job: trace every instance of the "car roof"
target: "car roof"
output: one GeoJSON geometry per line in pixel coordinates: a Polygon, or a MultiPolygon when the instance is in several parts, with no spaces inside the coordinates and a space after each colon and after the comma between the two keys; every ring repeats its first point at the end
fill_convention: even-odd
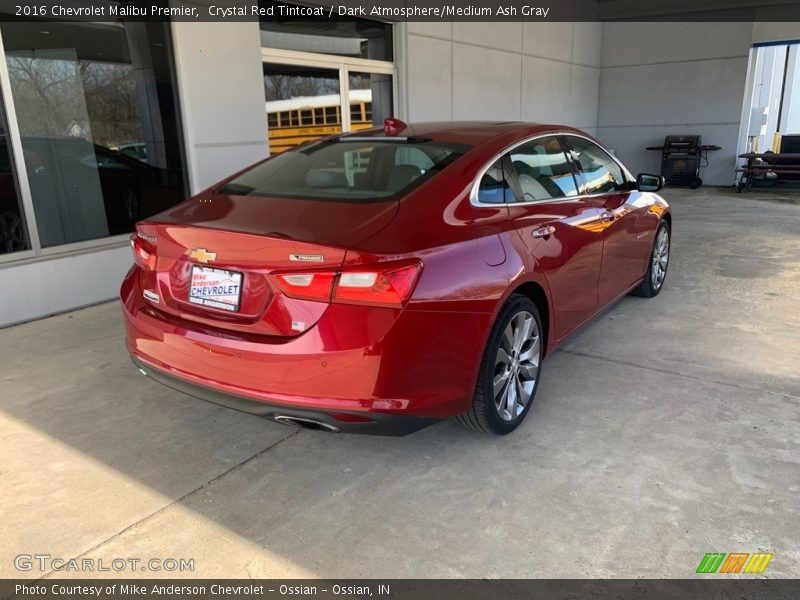
{"type": "MultiPolygon", "coordinates": [[[[396,135],[406,137],[416,137],[429,139],[437,141],[477,146],[491,139],[504,134],[515,133],[522,137],[542,133],[563,131],[578,132],[574,128],[555,124],[534,123],[518,121],[439,121],[435,122],[421,122],[409,123],[396,135]]],[[[358,137],[375,135],[379,136],[384,134],[383,128],[375,128],[354,132],[358,137]]],[[[341,139],[347,139],[349,134],[344,134],[341,139]]]]}

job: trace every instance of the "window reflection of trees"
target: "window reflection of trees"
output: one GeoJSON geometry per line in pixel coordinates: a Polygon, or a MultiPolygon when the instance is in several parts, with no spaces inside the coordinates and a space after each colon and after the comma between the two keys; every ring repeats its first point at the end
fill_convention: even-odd
{"type": "Polygon", "coordinates": [[[178,115],[171,61],[169,23],[49,23],[46,30],[36,23],[17,23],[2,26],[5,57],[39,238],[42,248],[132,232],[135,222],[159,212],[179,201],[184,195],[183,159],[177,120],[178,115]]]}
{"type": "Polygon", "coordinates": [[[21,134],[81,137],[98,145],[110,147],[144,138],[137,106],[133,65],[83,60],[77,61],[21,55],[9,55],[7,61],[21,134]],[[84,105],[88,120],[76,119],[83,111],[84,105]]]}
{"type": "Polygon", "coordinates": [[[339,93],[339,83],[338,78],[330,78],[322,76],[302,76],[269,74],[264,76],[265,96],[267,101],[288,99],[302,97],[311,97],[339,93]]]}

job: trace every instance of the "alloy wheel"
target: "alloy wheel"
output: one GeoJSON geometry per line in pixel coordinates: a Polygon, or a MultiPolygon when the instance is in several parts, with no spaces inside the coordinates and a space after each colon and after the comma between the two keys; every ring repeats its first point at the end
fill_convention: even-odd
{"type": "Polygon", "coordinates": [[[657,290],[662,286],[666,276],[669,258],[670,242],[667,228],[663,227],[658,232],[652,256],[652,264],[651,275],[653,288],[657,290]]]}
{"type": "Polygon", "coordinates": [[[521,311],[514,316],[504,330],[496,356],[493,383],[494,400],[498,415],[505,421],[513,421],[522,414],[531,397],[535,387],[538,374],[540,358],[540,334],[536,319],[528,311],[521,311]]]}

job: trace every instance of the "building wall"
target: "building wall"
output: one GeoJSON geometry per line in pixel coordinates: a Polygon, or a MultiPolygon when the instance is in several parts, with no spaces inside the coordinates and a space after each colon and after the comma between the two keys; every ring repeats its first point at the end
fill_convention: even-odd
{"type": "Polygon", "coordinates": [[[701,134],[703,143],[720,145],[722,150],[710,153],[710,165],[701,172],[705,184],[732,185],[753,23],[644,23],[610,22],[603,25],[597,137],[611,147],[632,172],[660,172],[660,154],[644,147],[662,144],[665,136],[671,134],[701,134]]]}
{"type": "Polygon", "coordinates": [[[258,23],[174,22],[173,35],[185,133],[192,191],[197,192],[235,171],[264,158],[268,155],[260,39],[258,23]]]}
{"type": "Polygon", "coordinates": [[[765,20],[754,23],[752,31],[752,36],[751,40],[753,44],[757,43],[790,41],[800,40],[800,24],[792,19],[788,19],[785,21],[779,21],[780,15],[780,9],[772,8],[770,9],[763,9],[759,12],[765,20]],[[775,21],[767,20],[775,17],[775,21]]]}
{"type": "Polygon", "coordinates": [[[123,246],[102,250],[89,251],[0,267],[0,289],[5,290],[0,309],[0,327],[33,319],[96,303],[117,296],[122,278],[132,262],[129,244],[123,246]]]}
{"type": "Polygon", "coordinates": [[[411,22],[406,25],[407,35],[399,76],[407,84],[400,90],[405,104],[401,113],[406,118],[417,121],[463,119],[519,120],[562,123],[594,131],[597,119],[602,23],[427,23],[411,22]]]}

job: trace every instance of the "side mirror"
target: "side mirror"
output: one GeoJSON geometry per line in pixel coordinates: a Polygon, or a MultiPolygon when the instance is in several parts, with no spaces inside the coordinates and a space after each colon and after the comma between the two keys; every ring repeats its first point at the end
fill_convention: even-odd
{"type": "Polygon", "coordinates": [[[662,176],[643,173],[637,174],[637,190],[643,192],[658,192],[665,186],[665,178],[662,176]]]}

